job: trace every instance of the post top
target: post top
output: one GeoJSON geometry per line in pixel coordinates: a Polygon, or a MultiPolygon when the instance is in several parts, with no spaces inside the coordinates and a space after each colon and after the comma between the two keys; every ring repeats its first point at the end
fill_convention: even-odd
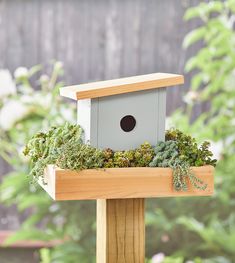
{"type": "Polygon", "coordinates": [[[84,99],[101,97],[114,95],[121,94],[138,91],[145,90],[153,89],[178,85],[184,83],[184,79],[183,75],[172,74],[166,73],[154,73],[152,74],[142,75],[123,78],[110,80],[101,81],[84,84],[70,86],[61,88],[60,91],[60,95],[66,97],[77,100],[84,99]]]}

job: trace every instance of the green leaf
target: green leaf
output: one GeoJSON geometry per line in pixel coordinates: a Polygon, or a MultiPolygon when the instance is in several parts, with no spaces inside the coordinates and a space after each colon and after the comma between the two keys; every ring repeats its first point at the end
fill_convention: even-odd
{"type": "Polygon", "coordinates": [[[185,14],[184,17],[185,20],[189,20],[193,18],[199,17],[204,20],[206,20],[212,12],[213,13],[219,13],[222,11],[224,6],[222,2],[220,1],[211,1],[208,3],[200,3],[198,6],[194,7],[188,9],[185,14]]]}
{"type": "Polygon", "coordinates": [[[46,248],[42,248],[44,249],[40,249],[40,259],[41,259],[40,263],[51,263],[51,261],[50,250],[46,248]]]}
{"type": "Polygon", "coordinates": [[[203,80],[205,79],[204,75],[201,73],[197,73],[199,74],[194,75],[192,79],[191,80],[191,86],[192,90],[197,90],[201,85],[202,83],[203,85],[203,80]]]}
{"type": "MultiPolygon", "coordinates": [[[[23,211],[28,208],[31,207],[35,206],[40,207],[40,206],[45,204],[45,198],[41,197],[43,196],[39,194],[34,194],[29,197],[31,198],[26,198],[24,199],[20,202],[18,207],[20,211],[23,211]]],[[[47,197],[46,199],[48,199],[47,197]]]]}
{"type": "Polygon", "coordinates": [[[184,20],[189,20],[193,18],[200,17],[203,12],[203,11],[206,7],[206,3],[202,3],[198,5],[199,6],[189,8],[185,13],[184,18],[184,20]]]}
{"type": "Polygon", "coordinates": [[[198,67],[198,59],[197,57],[193,57],[189,59],[186,63],[185,68],[185,72],[187,73],[198,67]]]}
{"type": "Polygon", "coordinates": [[[48,241],[52,239],[52,237],[45,232],[46,231],[31,228],[29,232],[29,230],[26,231],[22,230],[18,231],[14,234],[8,238],[7,239],[4,244],[6,246],[14,243],[21,240],[37,240],[48,241]]]}
{"type": "Polygon", "coordinates": [[[200,27],[196,29],[187,34],[185,38],[184,39],[183,43],[183,47],[186,48],[190,46],[196,42],[197,42],[202,39],[203,39],[207,32],[206,28],[204,27],[200,27]]]}

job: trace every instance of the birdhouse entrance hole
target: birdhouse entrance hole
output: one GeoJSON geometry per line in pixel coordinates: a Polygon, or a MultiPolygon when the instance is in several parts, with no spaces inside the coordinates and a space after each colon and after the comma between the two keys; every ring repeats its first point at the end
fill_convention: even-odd
{"type": "Polygon", "coordinates": [[[121,129],[126,132],[130,132],[131,131],[135,128],[136,124],[136,119],[131,115],[127,115],[123,117],[120,122],[121,129]]]}

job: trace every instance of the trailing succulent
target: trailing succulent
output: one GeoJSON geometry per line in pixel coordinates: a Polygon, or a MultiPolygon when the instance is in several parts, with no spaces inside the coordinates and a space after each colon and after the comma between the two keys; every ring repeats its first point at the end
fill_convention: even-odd
{"type": "Polygon", "coordinates": [[[196,177],[191,170],[190,166],[215,165],[217,160],[212,159],[212,154],[209,150],[209,142],[204,142],[199,148],[195,139],[190,136],[183,133],[177,129],[173,129],[166,132],[166,141],[157,143],[156,148],[146,142],[136,149],[116,152],[109,148],[102,150],[97,149],[83,142],[83,131],[79,125],[73,125],[66,123],[65,125],[51,128],[47,133],[39,132],[33,136],[24,149],[24,154],[30,157],[33,165],[30,175],[35,179],[43,175],[45,167],[49,164],[53,164],[64,169],[78,170],[96,168],[129,167],[169,167],[173,169],[173,184],[176,191],[187,191],[187,179],[191,182],[193,186],[199,189],[205,189],[206,185],[203,181],[196,177]]]}
{"type": "Polygon", "coordinates": [[[155,156],[149,166],[154,167],[169,167],[173,169],[173,183],[175,190],[180,191],[187,191],[188,188],[187,183],[187,177],[194,187],[198,189],[205,190],[207,186],[203,181],[194,175],[190,167],[192,166],[196,166],[211,165],[215,166],[216,160],[211,158],[213,154],[209,149],[210,143],[206,141],[199,147],[195,139],[190,136],[183,133],[177,129],[173,129],[166,131],[165,142],[159,142],[155,148],[155,156]]]}
{"type": "Polygon", "coordinates": [[[182,191],[187,191],[187,182],[186,178],[189,178],[190,182],[194,185],[193,186],[202,190],[206,188],[206,185],[198,178],[194,175],[190,169],[190,166],[188,162],[181,158],[180,157],[178,146],[176,141],[170,140],[169,141],[163,142],[159,142],[155,148],[155,156],[149,166],[152,167],[169,167],[173,169],[173,183],[175,190],[179,191],[184,190],[182,191]]]}
{"type": "Polygon", "coordinates": [[[25,147],[23,153],[31,159],[33,166],[30,175],[35,179],[43,175],[45,167],[49,164],[54,164],[61,168],[68,169],[73,169],[78,170],[90,168],[95,168],[100,167],[103,159],[103,155],[101,151],[94,148],[89,145],[84,144],[82,139],[83,135],[83,131],[80,126],[66,123],[65,125],[57,127],[53,127],[46,133],[40,132],[34,135],[25,147]]]}

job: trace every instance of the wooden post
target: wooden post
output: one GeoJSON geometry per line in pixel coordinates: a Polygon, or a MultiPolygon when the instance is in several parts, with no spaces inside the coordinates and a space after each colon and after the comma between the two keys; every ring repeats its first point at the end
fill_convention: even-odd
{"type": "Polygon", "coordinates": [[[97,256],[96,263],[144,263],[145,259],[145,233],[144,210],[144,198],[136,198],[134,199],[109,199],[107,200],[103,199],[97,200],[97,256]]]}

